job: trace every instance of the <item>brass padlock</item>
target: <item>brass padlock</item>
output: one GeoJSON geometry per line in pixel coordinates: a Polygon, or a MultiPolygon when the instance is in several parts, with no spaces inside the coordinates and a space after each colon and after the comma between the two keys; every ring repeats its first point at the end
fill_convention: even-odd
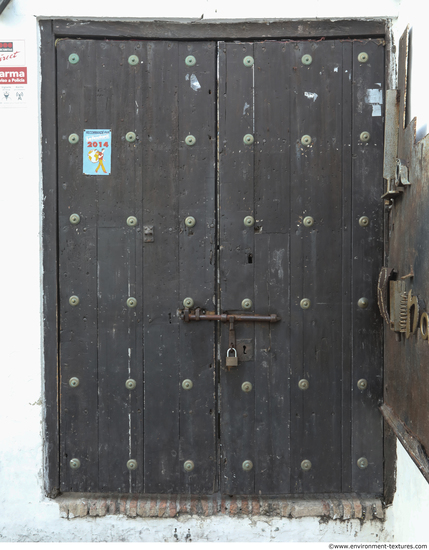
{"type": "Polygon", "coordinates": [[[227,350],[226,361],[226,366],[229,367],[234,367],[238,366],[238,358],[236,349],[232,347],[231,347],[227,350]],[[233,355],[230,354],[233,353],[233,355]]]}

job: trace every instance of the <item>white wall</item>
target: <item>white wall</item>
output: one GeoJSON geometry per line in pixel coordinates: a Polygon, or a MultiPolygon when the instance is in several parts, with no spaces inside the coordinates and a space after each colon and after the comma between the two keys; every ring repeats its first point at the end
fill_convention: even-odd
{"type": "MultiPolygon", "coordinates": [[[[58,504],[43,497],[42,485],[42,401],[40,224],[41,182],[40,167],[39,58],[37,17],[116,18],[167,18],[244,19],[333,17],[337,18],[396,17],[399,13],[399,33],[408,22],[415,24],[415,39],[423,40],[424,30],[417,7],[408,8],[413,2],[406,0],[373,0],[367,3],[324,0],[309,0],[305,2],[282,2],[267,0],[253,4],[229,0],[200,0],[152,2],[132,1],[117,3],[76,0],[69,2],[54,0],[13,0],[0,17],[0,40],[25,39],[28,71],[27,103],[25,108],[0,108],[0,159],[2,202],[0,221],[2,261],[1,282],[2,297],[1,302],[2,322],[0,353],[2,376],[0,387],[0,541],[115,541],[119,540],[140,541],[172,540],[175,527],[182,541],[189,528],[195,540],[359,541],[388,540],[423,540],[427,522],[412,520],[429,514],[429,488],[406,454],[399,448],[398,475],[398,492],[384,528],[377,522],[360,525],[360,521],[319,523],[318,519],[249,521],[244,519],[210,518],[203,520],[130,520],[116,517],[110,518],[66,520],[59,517],[58,504]]],[[[412,107],[422,125],[429,119],[422,86],[413,88],[412,107]]],[[[419,71],[415,70],[412,78],[419,79],[419,71]]]]}

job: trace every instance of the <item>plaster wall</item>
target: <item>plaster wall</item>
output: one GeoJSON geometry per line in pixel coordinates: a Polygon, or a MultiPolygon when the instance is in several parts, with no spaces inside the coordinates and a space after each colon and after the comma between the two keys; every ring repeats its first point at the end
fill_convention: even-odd
{"type": "MultiPolygon", "coordinates": [[[[398,490],[393,506],[387,511],[387,522],[331,521],[326,523],[310,518],[288,520],[255,518],[254,520],[216,517],[202,519],[128,519],[120,517],[61,519],[58,504],[43,495],[43,387],[41,257],[41,207],[42,199],[40,161],[40,74],[38,17],[110,18],[125,19],[176,19],[180,18],[207,19],[338,18],[399,17],[398,34],[406,26],[408,0],[376,0],[369,3],[349,3],[331,0],[309,0],[305,3],[269,1],[245,5],[241,2],[228,0],[190,0],[184,3],[171,0],[155,3],[137,1],[102,3],[79,0],[60,2],[56,0],[12,0],[0,18],[0,40],[25,40],[28,75],[25,107],[15,108],[0,106],[0,170],[2,186],[1,232],[0,237],[3,265],[0,275],[2,294],[2,322],[0,353],[2,380],[0,387],[0,541],[184,541],[189,533],[193,541],[361,541],[428,540],[426,524],[423,520],[413,527],[411,519],[429,514],[429,488],[405,452],[399,449],[398,472],[398,490]],[[414,511],[419,501],[419,512],[414,511]]],[[[429,118],[420,99],[425,95],[416,91],[411,101],[423,124],[429,118]]],[[[418,9],[414,9],[416,28],[419,22],[418,9]]],[[[418,34],[423,41],[424,24],[418,34]]]]}

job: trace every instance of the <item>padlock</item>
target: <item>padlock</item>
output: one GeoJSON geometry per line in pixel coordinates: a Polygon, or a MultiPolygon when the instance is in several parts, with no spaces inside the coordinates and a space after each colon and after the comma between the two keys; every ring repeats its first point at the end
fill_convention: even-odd
{"type": "Polygon", "coordinates": [[[227,350],[226,361],[226,366],[229,367],[234,367],[238,366],[238,358],[236,349],[232,347],[231,347],[227,350]],[[230,355],[230,353],[232,353],[235,355],[230,355]]]}

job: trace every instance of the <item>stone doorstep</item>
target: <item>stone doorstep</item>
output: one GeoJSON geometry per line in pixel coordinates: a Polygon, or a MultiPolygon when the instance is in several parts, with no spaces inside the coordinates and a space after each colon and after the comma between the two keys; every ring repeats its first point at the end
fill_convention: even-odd
{"type": "Polygon", "coordinates": [[[54,499],[60,506],[60,517],[68,519],[87,517],[102,517],[108,515],[121,515],[132,518],[141,517],[175,518],[179,516],[189,516],[206,517],[215,516],[244,517],[257,517],[290,518],[317,517],[335,520],[346,520],[357,519],[361,521],[385,519],[381,498],[351,494],[337,494],[315,495],[311,497],[295,496],[284,498],[273,498],[253,496],[233,496],[147,495],[100,495],[85,493],[66,493],[54,499]]]}

